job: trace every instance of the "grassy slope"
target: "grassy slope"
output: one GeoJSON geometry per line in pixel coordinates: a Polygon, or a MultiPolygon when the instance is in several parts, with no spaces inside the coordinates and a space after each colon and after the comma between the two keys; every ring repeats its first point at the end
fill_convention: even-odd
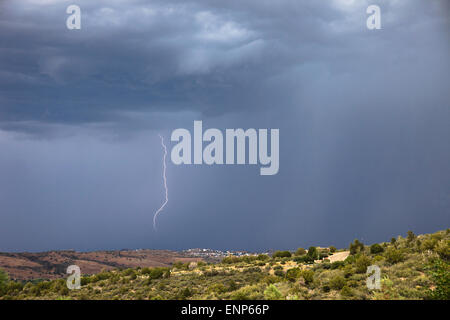
{"type": "Polygon", "coordinates": [[[408,238],[398,237],[394,243],[381,243],[384,252],[371,253],[370,247],[359,248],[343,262],[325,262],[309,264],[301,262],[298,257],[280,258],[257,257],[238,259],[230,263],[204,264],[189,268],[187,264],[174,266],[170,268],[143,268],[109,271],[82,278],[82,288],[78,290],[68,290],[64,279],[25,284],[12,281],[0,288],[0,299],[419,299],[440,298],[449,299],[449,281],[450,233],[448,229],[437,233],[408,238]],[[376,263],[381,269],[381,290],[369,290],[366,286],[366,267],[376,263]]]}

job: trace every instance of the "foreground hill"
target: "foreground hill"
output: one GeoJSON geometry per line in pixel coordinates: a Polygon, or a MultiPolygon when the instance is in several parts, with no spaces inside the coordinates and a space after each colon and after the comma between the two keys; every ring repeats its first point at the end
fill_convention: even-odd
{"type": "Polygon", "coordinates": [[[66,276],[66,270],[68,266],[74,264],[79,266],[84,274],[94,274],[99,273],[104,270],[111,270],[121,268],[152,267],[169,267],[173,262],[178,261],[187,262],[199,260],[179,252],[164,250],[122,250],[120,251],[101,251],[87,252],[65,251],[54,251],[35,253],[0,253],[0,268],[6,271],[9,275],[11,279],[20,280],[45,279],[58,279],[66,276]]]}
{"type": "Polygon", "coordinates": [[[348,250],[337,250],[333,247],[321,248],[310,247],[307,251],[300,247],[294,255],[288,251],[275,252],[272,257],[263,254],[251,256],[237,257],[230,256],[215,264],[202,262],[192,263],[176,263],[170,267],[117,269],[82,277],[80,290],[68,290],[65,279],[61,279],[36,283],[9,281],[0,272],[0,299],[293,299],[450,299],[450,229],[436,233],[416,236],[411,231],[404,237],[393,238],[388,242],[368,246],[356,240],[350,244],[348,250]],[[366,284],[367,267],[371,265],[377,265],[381,272],[381,289],[369,289],[366,284]]]}

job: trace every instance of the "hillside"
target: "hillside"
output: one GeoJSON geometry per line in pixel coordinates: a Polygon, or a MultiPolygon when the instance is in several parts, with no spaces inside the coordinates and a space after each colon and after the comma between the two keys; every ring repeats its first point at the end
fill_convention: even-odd
{"type": "Polygon", "coordinates": [[[164,250],[122,250],[120,251],[98,251],[88,252],[66,251],[54,251],[34,253],[4,253],[0,252],[0,268],[6,271],[9,275],[11,279],[21,280],[44,279],[57,279],[67,276],[66,271],[67,267],[74,264],[79,266],[84,274],[95,274],[105,270],[111,270],[121,268],[152,267],[169,267],[173,262],[178,261],[187,262],[200,260],[179,252],[164,250]]]}
{"type": "Polygon", "coordinates": [[[404,237],[393,238],[389,241],[368,246],[356,240],[350,244],[349,248],[335,251],[334,247],[318,249],[312,246],[307,251],[301,248],[294,254],[288,251],[276,251],[272,257],[263,254],[259,255],[239,257],[227,257],[220,263],[176,263],[170,267],[116,269],[89,276],[83,276],[81,280],[82,287],[78,290],[69,290],[66,286],[66,279],[61,279],[36,283],[10,281],[0,280],[0,299],[250,299],[290,299],[294,300],[341,299],[450,299],[450,229],[436,233],[416,236],[411,231],[404,237]],[[371,290],[366,287],[366,270],[369,265],[378,265],[381,271],[381,290],[371,290]]]}

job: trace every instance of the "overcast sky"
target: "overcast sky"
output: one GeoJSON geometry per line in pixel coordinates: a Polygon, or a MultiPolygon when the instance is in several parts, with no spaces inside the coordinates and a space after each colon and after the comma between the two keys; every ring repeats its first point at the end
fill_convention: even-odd
{"type": "MultiPolygon", "coordinates": [[[[135,248],[182,249],[193,247],[258,250],[333,245],[344,248],[356,237],[366,243],[381,242],[412,229],[416,233],[432,232],[450,227],[450,63],[449,4],[448,0],[371,1],[333,0],[325,1],[249,0],[205,1],[7,0],[0,1],[0,251],[35,251],[70,248],[80,250],[135,248]],[[162,180],[162,151],[158,134],[168,139],[175,128],[193,129],[193,120],[203,120],[203,128],[280,128],[280,170],[276,176],[260,176],[258,166],[192,166],[168,164],[169,202],[159,216],[157,232],[152,227],[153,212],[165,201],[162,180]],[[67,6],[74,3],[81,7],[81,30],[66,29],[67,6]],[[374,3],[381,7],[381,30],[366,29],[367,6],[374,3]]],[[[168,141],[169,153],[174,144],[168,141]]]]}

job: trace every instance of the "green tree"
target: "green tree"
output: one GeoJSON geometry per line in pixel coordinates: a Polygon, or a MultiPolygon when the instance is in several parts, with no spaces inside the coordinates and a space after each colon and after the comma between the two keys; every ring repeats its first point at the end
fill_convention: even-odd
{"type": "Polygon", "coordinates": [[[393,245],[396,246],[396,239],[393,237],[392,237],[390,242],[392,246],[393,245]]]}
{"type": "Polygon", "coordinates": [[[304,255],[306,254],[306,250],[303,248],[298,248],[295,254],[295,255],[300,256],[304,255]]]}
{"type": "Polygon", "coordinates": [[[331,246],[330,245],[329,250],[331,253],[337,252],[335,251],[337,250],[336,247],[332,246],[331,246]]]}
{"type": "Polygon", "coordinates": [[[407,242],[409,246],[416,238],[416,235],[412,232],[414,231],[409,230],[407,233],[407,242]]]}
{"type": "Polygon", "coordinates": [[[359,252],[364,251],[364,244],[357,239],[355,239],[354,242],[350,243],[349,248],[350,254],[353,255],[357,254],[359,252]]]}
{"type": "Polygon", "coordinates": [[[319,253],[316,247],[312,246],[308,248],[307,256],[312,260],[317,260],[319,257],[319,253]]]}

